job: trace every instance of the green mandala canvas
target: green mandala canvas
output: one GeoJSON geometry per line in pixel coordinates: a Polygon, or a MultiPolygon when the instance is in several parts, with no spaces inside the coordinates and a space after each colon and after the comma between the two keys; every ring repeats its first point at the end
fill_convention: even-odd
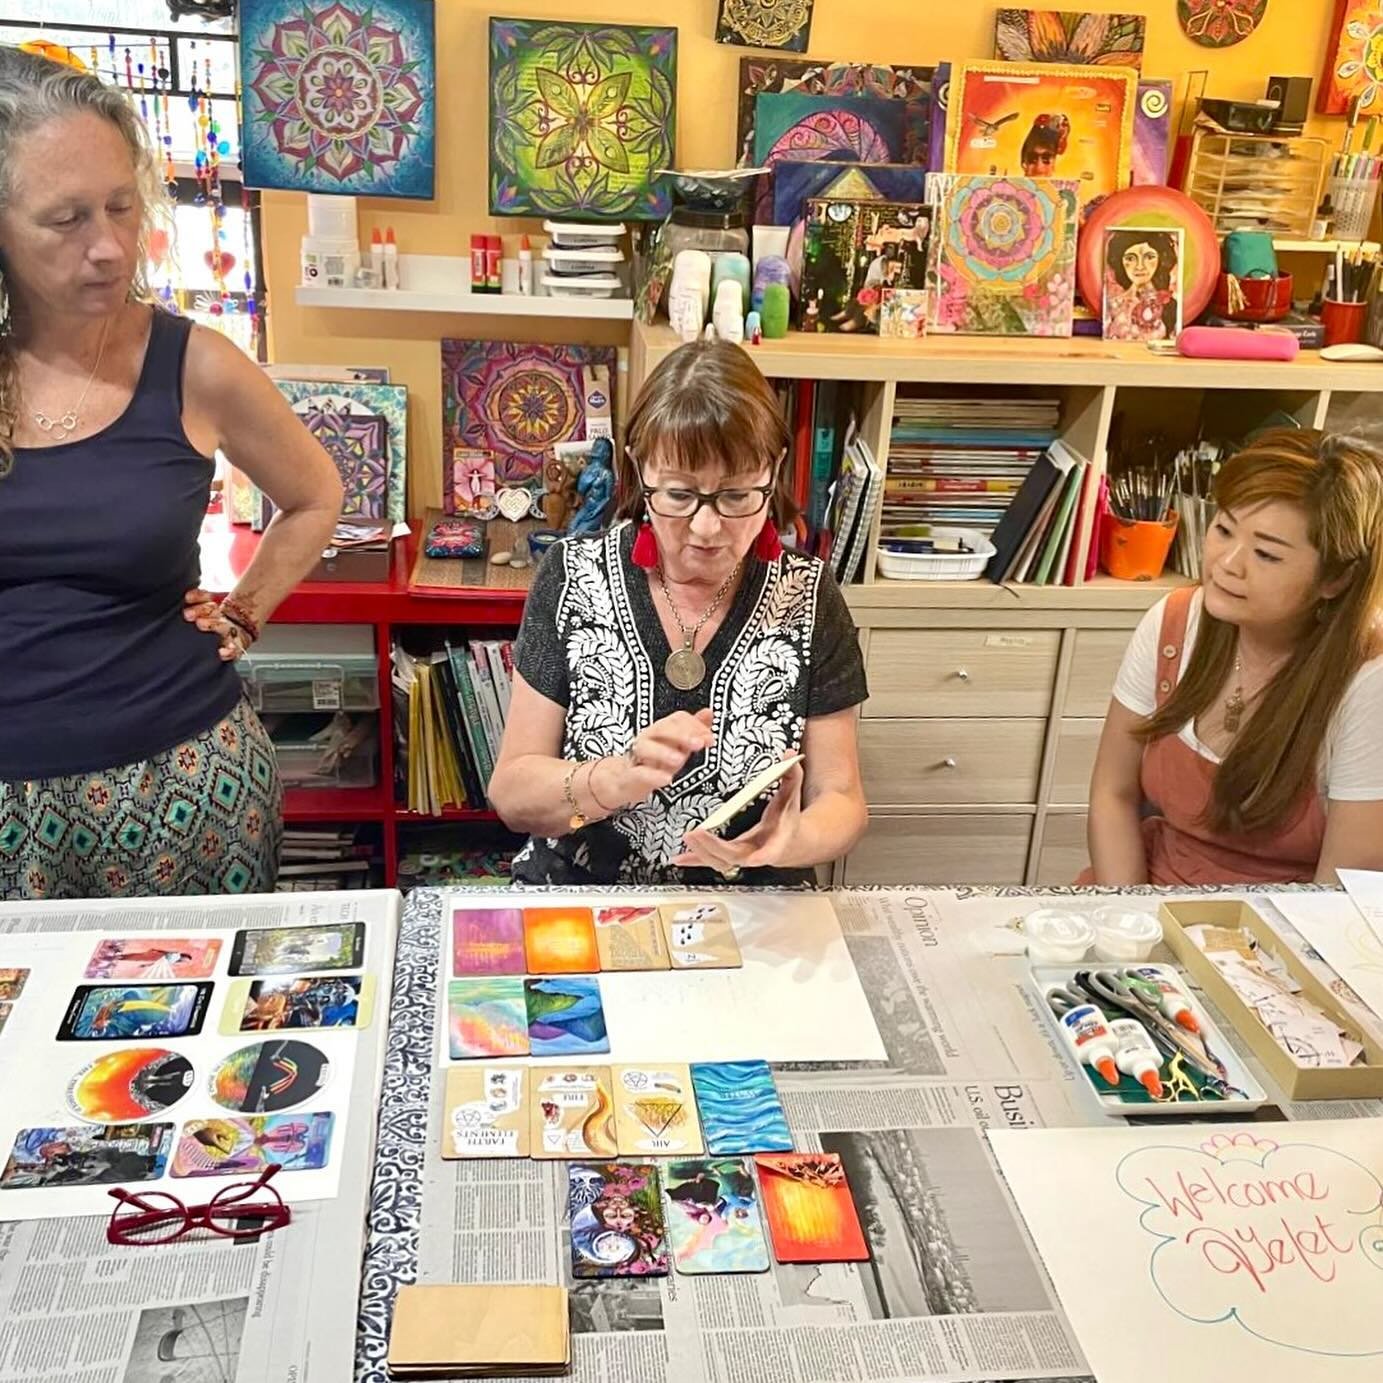
{"type": "Polygon", "coordinates": [[[494,18],[490,19],[490,211],[498,215],[569,217],[584,220],[662,220],[671,206],[670,192],[658,171],[674,166],[677,29],[494,18]]]}

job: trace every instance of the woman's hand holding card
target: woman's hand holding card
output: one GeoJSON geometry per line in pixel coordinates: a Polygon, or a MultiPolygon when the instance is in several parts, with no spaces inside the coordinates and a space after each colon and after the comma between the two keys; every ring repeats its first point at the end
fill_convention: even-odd
{"type": "Polygon", "coordinates": [[[734,839],[726,840],[703,828],[688,833],[684,839],[687,850],[670,862],[678,866],[710,868],[723,873],[768,866],[791,867],[801,862],[799,827],[801,822],[804,775],[802,762],[793,765],[781,779],[777,792],[757,824],[734,839]]]}

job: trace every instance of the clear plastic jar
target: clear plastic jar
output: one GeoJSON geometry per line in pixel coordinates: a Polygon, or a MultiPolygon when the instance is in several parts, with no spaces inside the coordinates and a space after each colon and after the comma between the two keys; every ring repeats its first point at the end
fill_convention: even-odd
{"type": "Polygon", "coordinates": [[[701,250],[713,257],[727,253],[749,254],[750,237],[744,212],[723,212],[694,210],[686,207],[675,207],[663,231],[663,242],[673,262],[680,251],[688,249],[701,250]]]}

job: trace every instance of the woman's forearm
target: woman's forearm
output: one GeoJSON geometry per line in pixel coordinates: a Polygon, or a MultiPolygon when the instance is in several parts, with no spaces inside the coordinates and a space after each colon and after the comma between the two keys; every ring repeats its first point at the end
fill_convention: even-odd
{"type": "Polygon", "coordinates": [[[784,868],[809,868],[835,860],[847,854],[864,834],[868,824],[867,807],[857,794],[830,790],[822,793],[803,809],[798,819],[791,856],[780,861],[784,868]]]}
{"type": "MultiPolygon", "coordinates": [[[[537,837],[556,838],[571,832],[572,806],[566,795],[567,776],[572,768],[571,761],[542,755],[522,755],[497,767],[491,778],[487,794],[494,809],[510,830],[537,837]]],[[[612,809],[625,805],[613,795],[614,779],[605,759],[581,765],[572,777],[571,790],[582,816],[588,823],[600,820],[611,814],[600,802],[612,809]]]]}
{"type": "Polygon", "coordinates": [[[1148,871],[1140,818],[1140,804],[1122,796],[1094,795],[1089,806],[1087,840],[1096,884],[1112,886],[1132,886],[1148,883],[1148,871]]]}
{"type": "Polygon", "coordinates": [[[339,516],[334,500],[330,507],[311,506],[277,512],[266,529],[253,558],[231,593],[237,603],[261,624],[266,623],[284,599],[311,571],[328,545],[339,516]]]}

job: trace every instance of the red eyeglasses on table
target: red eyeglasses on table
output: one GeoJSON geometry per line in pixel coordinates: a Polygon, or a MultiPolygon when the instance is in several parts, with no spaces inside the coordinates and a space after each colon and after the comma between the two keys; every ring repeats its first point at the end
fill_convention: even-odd
{"type": "Polygon", "coordinates": [[[224,1187],[206,1204],[190,1206],[171,1194],[156,1191],[135,1193],[118,1187],[108,1193],[119,1202],[105,1231],[109,1244],[132,1246],[172,1243],[198,1227],[230,1239],[250,1239],[286,1226],[291,1221],[291,1210],[268,1183],[281,1169],[280,1164],[270,1163],[254,1181],[236,1182],[224,1187]]]}

